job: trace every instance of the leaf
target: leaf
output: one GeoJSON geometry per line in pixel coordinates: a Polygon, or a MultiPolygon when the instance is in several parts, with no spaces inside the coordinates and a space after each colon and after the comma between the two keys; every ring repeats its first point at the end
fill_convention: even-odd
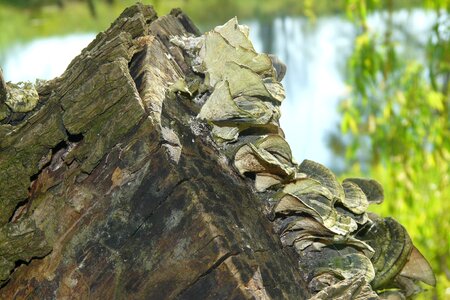
{"type": "Polygon", "coordinates": [[[356,214],[351,211],[347,210],[345,207],[337,205],[334,206],[334,207],[338,214],[341,215],[349,217],[355,221],[358,224],[362,225],[368,222],[369,220],[368,214],[366,213],[356,214]]]}
{"type": "Polygon", "coordinates": [[[238,151],[236,152],[234,160],[234,165],[241,175],[249,172],[256,173],[261,172],[261,173],[265,172],[266,168],[264,161],[260,161],[254,153],[253,149],[248,145],[243,145],[245,146],[240,147],[238,151]]]}
{"type": "MultiPolygon", "coordinates": [[[[321,215],[313,208],[309,206],[299,199],[299,198],[289,194],[281,196],[277,204],[274,206],[273,211],[275,214],[279,213],[283,214],[296,213],[306,213],[317,220],[323,224],[323,219],[321,215]]],[[[328,210],[329,212],[328,219],[332,219],[334,215],[334,220],[336,217],[332,210],[328,210]]]]}
{"type": "MultiPolygon", "coordinates": [[[[357,229],[357,225],[354,220],[347,216],[337,213],[333,206],[333,195],[327,188],[314,179],[308,178],[300,178],[286,185],[280,193],[293,196],[300,201],[307,207],[313,210],[314,214],[309,213],[327,228],[333,232],[341,235],[345,235],[357,229]]],[[[309,212],[305,210],[301,210],[304,212],[309,212]]]]}
{"type": "Polygon", "coordinates": [[[318,180],[310,178],[301,178],[293,182],[288,184],[283,188],[283,192],[287,194],[291,194],[295,196],[301,197],[302,195],[315,194],[323,196],[329,200],[330,204],[330,208],[332,204],[333,195],[328,188],[322,185],[318,180]]]}
{"type": "Polygon", "coordinates": [[[438,92],[431,90],[428,93],[427,98],[428,104],[433,108],[439,111],[443,111],[444,109],[444,95],[438,92]]]}
{"type": "Polygon", "coordinates": [[[313,232],[318,235],[325,236],[331,236],[335,235],[331,232],[319,222],[311,217],[303,216],[290,216],[281,220],[277,220],[278,222],[277,226],[279,227],[278,233],[281,235],[288,231],[306,231],[311,233],[313,232]]]}
{"type": "Polygon", "coordinates": [[[339,245],[352,246],[359,249],[364,252],[364,254],[370,258],[373,254],[374,250],[366,243],[351,236],[341,236],[335,234],[327,228],[319,221],[317,219],[305,216],[290,216],[278,222],[276,226],[278,229],[277,231],[280,235],[284,245],[286,241],[291,241],[291,243],[303,241],[304,242],[318,242],[326,246],[339,245]]]}
{"type": "MultiPolygon", "coordinates": [[[[239,108],[247,112],[251,117],[237,120],[230,120],[228,121],[239,123],[248,123],[248,126],[255,125],[262,125],[269,124],[273,120],[279,121],[280,113],[279,109],[270,104],[271,103],[264,102],[257,98],[253,96],[239,96],[233,99],[233,100],[239,108]]],[[[242,124],[239,126],[244,127],[242,124]]]]}
{"type": "MultiPolygon", "coordinates": [[[[361,300],[376,300],[380,299],[376,293],[372,289],[363,276],[354,275],[353,277],[331,284],[328,281],[322,285],[325,287],[322,289],[309,300],[312,300],[344,299],[361,300]]],[[[323,277],[325,275],[318,275],[323,277]]]]}
{"type": "Polygon", "coordinates": [[[285,92],[283,87],[281,83],[276,80],[275,78],[269,77],[270,78],[265,78],[263,81],[266,88],[272,97],[272,99],[278,101],[276,102],[281,103],[285,98],[285,92]]]}
{"type": "Polygon", "coordinates": [[[292,154],[290,146],[284,138],[277,134],[273,134],[269,135],[266,135],[259,139],[255,143],[256,148],[262,148],[269,152],[275,156],[280,160],[283,160],[284,163],[292,164],[292,154]]]}
{"type": "Polygon", "coordinates": [[[350,253],[342,255],[329,256],[325,258],[319,259],[315,262],[315,273],[323,273],[329,271],[337,273],[345,279],[349,279],[359,275],[364,277],[367,282],[371,282],[375,277],[375,272],[371,262],[369,258],[362,254],[358,253],[350,253]]]}

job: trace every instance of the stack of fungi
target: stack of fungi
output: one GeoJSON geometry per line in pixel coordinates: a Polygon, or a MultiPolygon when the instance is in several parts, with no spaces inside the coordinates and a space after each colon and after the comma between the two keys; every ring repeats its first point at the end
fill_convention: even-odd
{"type": "Polygon", "coordinates": [[[383,188],[374,180],[358,178],[349,178],[340,183],[330,170],[316,162],[305,160],[299,165],[294,162],[290,148],[279,126],[280,105],[285,96],[281,81],[286,68],[273,56],[257,53],[248,37],[248,28],[238,24],[235,18],[200,37],[173,37],[171,41],[185,50],[191,57],[192,70],[204,74],[204,81],[199,88],[207,97],[193,99],[203,104],[197,118],[207,121],[212,127],[212,138],[233,162],[239,174],[253,179],[255,188],[268,202],[268,217],[273,221],[275,230],[279,235],[283,246],[293,248],[299,256],[299,265],[309,285],[309,289],[316,299],[325,299],[345,294],[350,298],[378,299],[379,295],[403,297],[412,295],[420,290],[416,282],[421,281],[434,286],[435,279],[429,264],[414,246],[404,227],[391,218],[382,218],[367,212],[369,204],[383,202],[383,188]]]}

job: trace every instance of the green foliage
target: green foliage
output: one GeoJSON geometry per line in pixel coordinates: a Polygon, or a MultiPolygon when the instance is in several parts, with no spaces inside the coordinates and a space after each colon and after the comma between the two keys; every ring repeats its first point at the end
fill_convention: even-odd
{"type": "MultiPolygon", "coordinates": [[[[128,6],[134,4],[137,0],[87,0],[83,1],[75,0],[0,0],[0,49],[4,48],[13,42],[24,41],[38,37],[78,32],[98,32],[106,29],[113,20],[128,6]]],[[[254,18],[271,20],[276,17],[283,16],[296,16],[303,15],[311,17],[315,16],[342,12],[342,8],[345,4],[345,0],[337,0],[333,1],[325,0],[268,0],[264,1],[256,0],[229,0],[225,2],[221,0],[140,0],[144,3],[153,5],[159,15],[163,15],[169,12],[172,8],[179,7],[189,15],[195,23],[205,27],[200,29],[207,30],[236,16],[240,19],[249,19],[254,18]]],[[[420,0],[398,0],[396,5],[403,6],[413,5],[420,0]]]]}
{"type": "Polygon", "coordinates": [[[430,261],[437,275],[439,285],[432,293],[443,299],[445,295],[445,291],[450,285],[450,252],[450,219],[447,214],[450,209],[450,173],[448,161],[450,160],[450,124],[449,119],[450,39],[449,34],[450,22],[448,18],[450,11],[450,2],[446,0],[436,1],[423,1],[423,7],[433,9],[438,17],[426,46],[427,58],[425,64],[416,59],[411,59],[400,49],[399,44],[393,37],[393,1],[363,0],[347,0],[348,15],[359,27],[359,33],[355,40],[353,53],[348,61],[348,82],[352,89],[350,97],[342,101],[340,109],[342,114],[341,130],[346,136],[346,156],[354,163],[352,173],[356,171],[375,178],[380,181],[386,190],[386,202],[373,210],[384,216],[393,216],[405,226],[419,249],[430,261]],[[380,33],[371,31],[367,24],[367,14],[377,9],[386,9],[386,30],[380,33]],[[360,172],[364,168],[369,172],[360,172]]]}
{"type": "MultiPolygon", "coordinates": [[[[439,299],[445,299],[445,293],[450,284],[450,280],[446,275],[450,266],[448,261],[450,254],[450,241],[449,237],[450,225],[448,214],[450,210],[450,188],[449,190],[450,179],[448,173],[442,178],[446,163],[441,163],[442,167],[435,170],[431,169],[416,173],[411,188],[396,182],[401,182],[408,176],[405,171],[380,165],[371,168],[370,176],[380,181],[385,190],[385,202],[380,205],[370,207],[370,210],[384,216],[392,216],[406,228],[414,243],[430,262],[437,277],[437,288],[421,296],[424,300],[432,298],[430,294],[437,294],[439,299]],[[409,203],[405,199],[410,199],[415,202],[409,203]],[[441,187],[439,183],[447,185],[441,187]]],[[[423,288],[432,289],[428,285],[423,288]]]]}
{"type": "MultiPolygon", "coordinates": [[[[92,17],[88,6],[84,3],[68,3],[62,8],[55,5],[45,6],[30,6],[26,9],[11,5],[5,5],[0,2],[0,26],[1,30],[0,39],[0,51],[14,43],[26,41],[38,37],[54,35],[61,35],[67,33],[100,31],[106,29],[109,25],[123,10],[123,5],[110,6],[103,2],[98,2],[96,6],[97,18],[92,17]]],[[[136,1],[130,0],[124,1],[130,5],[136,1]]]]}

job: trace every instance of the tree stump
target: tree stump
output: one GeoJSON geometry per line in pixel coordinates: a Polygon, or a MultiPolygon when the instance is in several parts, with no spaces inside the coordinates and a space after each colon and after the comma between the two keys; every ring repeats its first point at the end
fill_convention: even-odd
{"type": "Polygon", "coordinates": [[[40,99],[30,112],[10,112],[0,126],[1,206],[0,222],[2,299],[23,298],[39,299],[60,298],[98,299],[231,298],[306,298],[308,293],[293,256],[289,249],[282,249],[247,182],[233,171],[223,156],[206,141],[205,132],[194,133],[188,122],[198,111],[198,105],[167,96],[168,87],[179,79],[191,76],[192,72],[180,48],[170,43],[169,37],[188,33],[199,35],[198,30],[180,10],[173,10],[169,15],[158,18],[150,6],[136,5],[124,11],[108,30],[100,34],[70,65],[62,76],[36,87],[40,99]]]}
{"type": "Polygon", "coordinates": [[[326,168],[309,161],[296,165],[293,161],[279,125],[279,106],[285,94],[279,82],[287,69],[276,58],[256,53],[248,40],[248,32],[233,21],[219,28],[207,39],[201,38],[198,30],[180,10],[174,10],[168,15],[159,18],[150,6],[137,4],[124,11],[108,30],[99,34],[71,63],[63,75],[50,81],[39,81],[34,85],[5,83],[0,73],[0,293],[1,299],[113,299],[299,299],[353,296],[357,298],[378,298],[369,285],[373,273],[382,286],[400,278],[405,286],[410,283],[412,269],[407,270],[408,261],[422,261],[401,226],[366,215],[367,202],[381,202],[383,193],[373,181],[352,179],[340,185],[326,168]],[[375,238],[369,227],[361,236],[354,231],[369,222],[389,229],[397,245],[377,250],[363,240],[368,236],[375,238]],[[333,223],[312,208],[291,206],[295,194],[304,201],[317,200],[317,191],[333,200],[327,212],[342,217],[333,223]],[[330,265],[340,279],[328,277],[330,271],[317,273],[316,261],[323,263],[336,256],[336,242],[342,246],[351,264],[340,268],[334,260],[330,265]],[[388,266],[392,271],[378,270],[369,250],[394,257],[388,266]],[[320,234],[319,242],[292,227],[293,221],[320,234]],[[309,197],[298,196],[299,185],[308,184],[309,197]],[[344,201],[357,198],[359,205],[344,201]],[[209,57],[209,53],[220,53],[220,57],[209,57]],[[229,48],[239,53],[236,60],[229,48]]]}

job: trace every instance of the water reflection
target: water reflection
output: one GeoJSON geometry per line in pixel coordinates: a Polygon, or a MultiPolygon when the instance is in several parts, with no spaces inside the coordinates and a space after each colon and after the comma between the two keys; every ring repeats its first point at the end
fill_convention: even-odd
{"type": "Polygon", "coordinates": [[[330,166],[331,158],[325,139],[327,132],[338,123],[338,115],[335,110],[339,99],[345,95],[346,89],[344,84],[343,69],[346,57],[350,54],[354,30],[351,24],[338,17],[319,18],[314,25],[304,18],[282,18],[274,20],[272,30],[265,29],[256,22],[247,24],[251,27],[251,36],[258,51],[271,52],[277,54],[288,67],[287,74],[283,81],[286,91],[287,98],[282,105],[282,114],[281,123],[287,139],[291,146],[295,158],[300,161],[307,157],[330,166]],[[268,46],[264,34],[267,32],[276,32],[272,40],[272,45],[268,46]]]}
{"type": "MultiPolygon", "coordinates": [[[[344,168],[344,161],[337,161],[329,149],[327,138],[329,133],[338,129],[339,124],[338,103],[351,91],[345,84],[345,63],[352,51],[353,41],[357,32],[357,28],[343,17],[335,16],[318,17],[315,23],[309,22],[306,18],[298,17],[278,18],[269,23],[259,21],[243,22],[251,28],[250,34],[256,49],[263,52],[277,54],[288,67],[287,74],[283,81],[286,91],[287,98],[282,105],[282,114],[281,123],[287,139],[292,148],[293,155],[299,162],[306,158],[320,162],[336,170],[344,168]]],[[[391,26],[393,40],[404,47],[399,49],[403,56],[425,62],[424,46],[429,38],[432,27],[436,20],[436,12],[419,9],[397,11],[390,16],[386,12],[374,13],[368,17],[368,25],[373,31],[382,33],[387,26],[391,26]]]]}
{"type": "Polygon", "coordinates": [[[86,47],[96,36],[92,33],[86,34],[73,34],[65,36],[37,39],[26,44],[17,44],[8,49],[5,53],[3,59],[0,59],[6,80],[15,82],[20,81],[33,81],[37,78],[44,79],[50,79],[62,74],[72,59],[80,53],[82,49],[86,47]]]}
{"type": "MultiPolygon", "coordinates": [[[[288,67],[288,71],[283,81],[286,91],[287,98],[282,106],[282,116],[281,123],[293,151],[294,157],[299,161],[308,158],[332,167],[339,167],[328,148],[326,140],[327,134],[337,126],[339,117],[336,108],[339,101],[349,92],[344,81],[344,71],[346,59],[351,52],[353,40],[357,29],[342,17],[334,16],[318,17],[315,23],[310,23],[307,19],[299,17],[278,18],[272,21],[255,20],[242,22],[250,27],[251,38],[258,51],[276,54],[288,67]]],[[[94,38],[94,34],[77,34],[60,37],[55,37],[36,40],[25,45],[18,45],[9,49],[4,57],[0,58],[6,79],[11,81],[32,80],[36,78],[50,79],[61,74],[73,58],[94,38]]],[[[395,13],[392,19],[393,33],[394,38],[407,45],[404,50],[406,55],[417,58],[423,58],[424,53],[418,45],[425,43],[435,18],[433,13],[418,9],[411,11],[400,11],[395,13]]],[[[369,17],[369,26],[377,30],[385,28],[387,15],[382,12],[369,17]]]]}

